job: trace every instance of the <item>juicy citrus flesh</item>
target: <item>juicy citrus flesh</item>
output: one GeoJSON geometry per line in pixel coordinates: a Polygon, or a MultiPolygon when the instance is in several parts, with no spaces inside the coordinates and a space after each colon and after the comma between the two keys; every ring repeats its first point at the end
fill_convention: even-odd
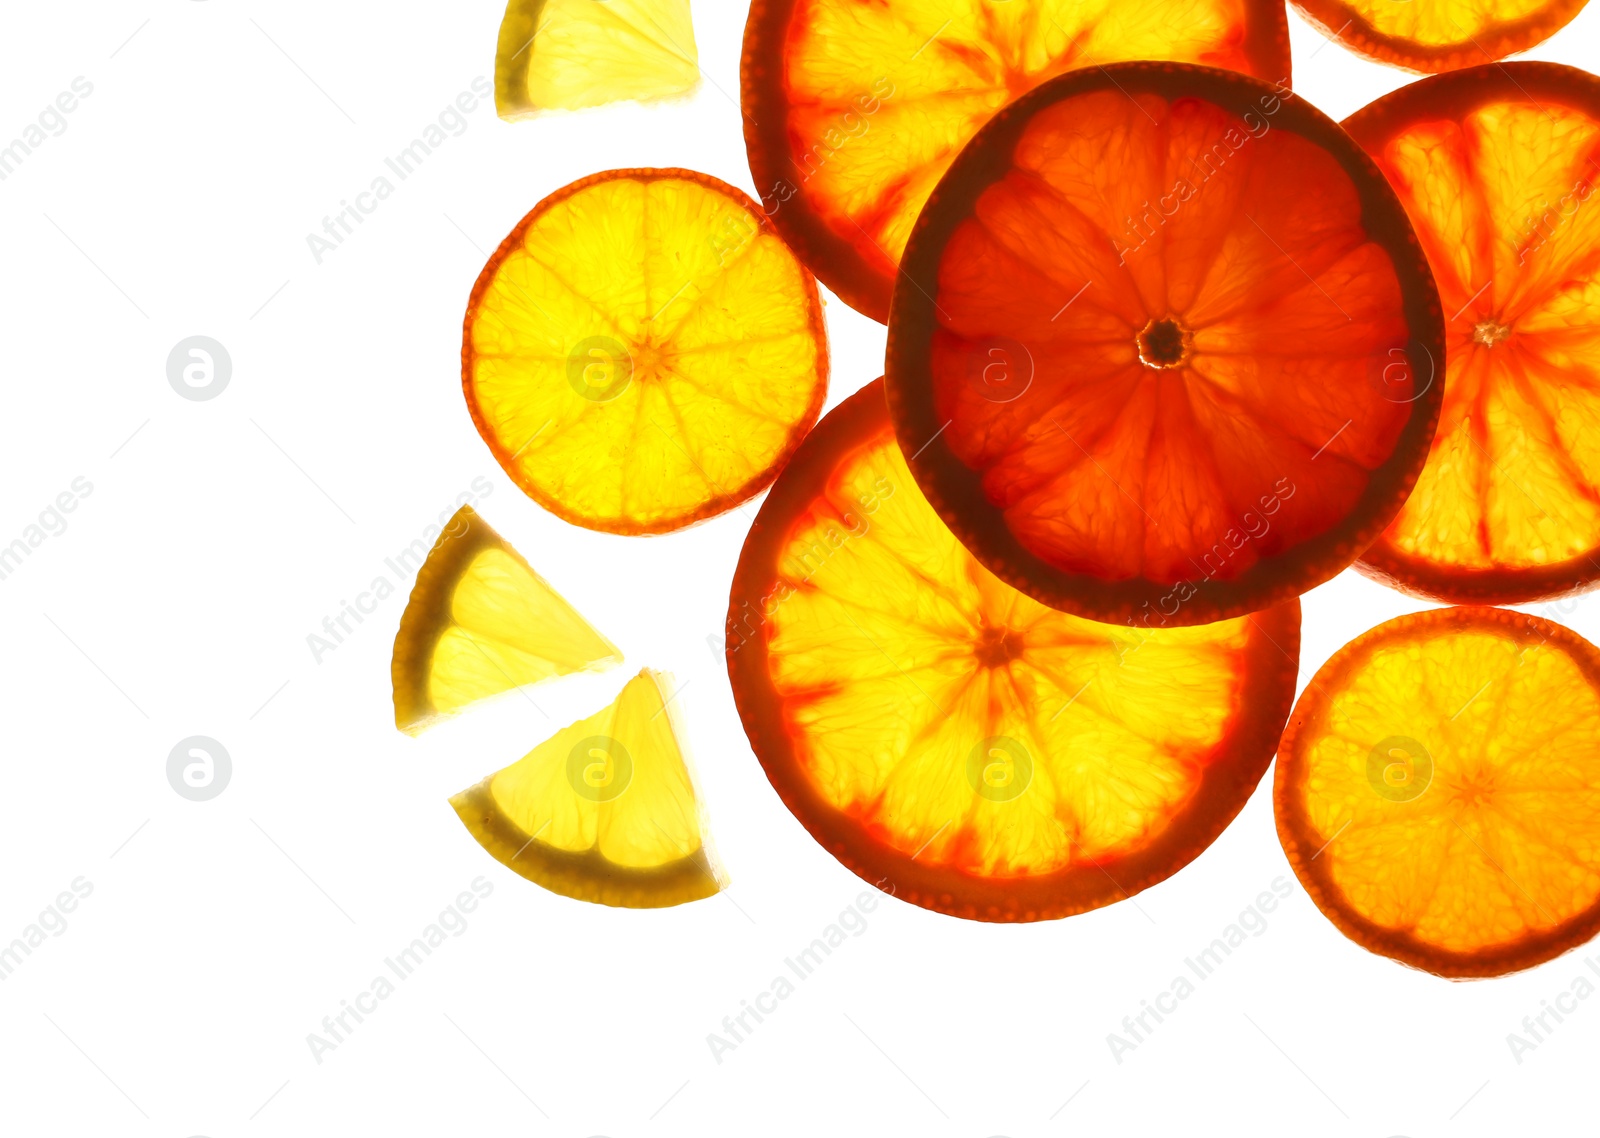
{"type": "Polygon", "coordinates": [[[607,668],[621,661],[622,655],[469,506],[463,506],[450,520],[421,568],[397,635],[392,664],[393,691],[397,727],[413,735],[479,701],[559,675],[607,668]]]}
{"type": "Polygon", "coordinates": [[[1318,904],[1347,934],[1375,950],[1445,975],[1491,975],[1535,964],[1590,936],[1600,920],[1600,652],[1562,626],[1520,613],[1488,608],[1455,608],[1397,618],[1345,646],[1318,674],[1297,707],[1280,751],[1276,790],[1279,832],[1297,871],[1318,904]]]}
{"type": "Polygon", "coordinates": [[[501,118],[514,121],[548,109],[579,109],[617,101],[650,101],[688,93],[698,84],[699,69],[688,0],[509,0],[499,33],[495,63],[496,107],[501,118]]]}
{"type": "Polygon", "coordinates": [[[1587,0],[1414,0],[1405,4],[1389,0],[1294,0],[1295,6],[1325,34],[1364,56],[1414,71],[1436,73],[1491,62],[1540,43],[1561,28],[1582,9],[1587,0]]]}
{"type": "Polygon", "coordinates": [[[915,486],[882,405],[881,384],[872,385],[835,413],[857,426],[824,421],[817,433],[826,458],[798,474],[800,486],[759,529],[773,532],[769,552],[745,555],[730,611],[730,663],[737,695],[759,688],[760,700],[740,700],[751,738],[775,783],[796,780],[816,807],[800,819],[844,860],[838,845],[817,831],[843,832],[887,855],[888,862],[935,875],[922,885],[865,855],[845,861],[857,872],[909,900],[965,916],[1009,920],[1059,916],[1119,899],[1187,864],[1237,811],[1263,771],[1291,692],[1299,625],[1295,601],[1271,614],[1185,629],[1157,630],[1098,624],[1045,607],[1006,585],[978,564],[940,520],[915,486]],[[1191,810],[1209,780],[1236,778],[1231,799],[1208,803],[1198,824],[1191,810]],[[1238,746],[1241,721],[1258,714],[1266,726],[1255,749],[1238,746]],[[1132,864],[1163,841],[1170,846],[1158,868],[1132,864]],[[762,741],[774,731],[783,736],[782,756],[762,741]],[[759,648],[741,643],[759,623],[759,648]],[[1058,894],[1040,883],[1068,881],[1058,894]]]}
{"type": "Polygon", "coordinates": [[[810,259],[818,274],[848,302],[877,319],[886,319],[891,281],[914,220],[951,161],[988,118],[1018,95],[1069,69],[1128,59],[1175,59],[1234,69],[1287,85],[1290,74],[1283,10],[1248,0],[1182,0],[1132,5],[1111,0],[1035,0],[1023,3],[933,0],[757,0],[746,37],[745,90],[756,124],[772,120],[768,130],[746,123],[757,187],[786,234],[793,214],[804,211],[831,240],[810,259]],[[861,280],[852,282],[835,261],[847,257],[861,280]]]}
{"type": "Polygon", "coordinates": [[[655,533],[677,529],[736,505],[765,486],[819,413],[826,389],[827,349],[816,285],[746,196],[715,179],[688,171],[619,169],[575,183],[540,203],[509,236],[481,274],[467,312],[463,353],[464,389],[477,426],[507,473],[542,505],[575,524],[617,533],[655,533]]]}
{"type": "Polygon", "coordinates": [[[1321,582],[1345,567],[1390,518],[1423,459],[1440,393],[1419,382],[1438,323],[1436,300],[1404,216],[1376,173],[1330,122],[1281,89],[1176,65],[1127,65],[1064,77],[1012,107],[981,136],[935,197],[916,236],[915,288],[897,289],[889,352],[890,401],[919,480],[953,528],[1005,579],[1053,605],[1103,620],[1138,614],[1192,624],[1252,610],[1321,582]]]}
{"type": "MultiPolygon", "coordinates": [[[[1403,586],[1448,599],[1526,600],[1566,590],[1599,576],[1600,532],[1600,202],[1593,190],[1600,173],[1600,99],[1593,76],[1580,76],[1593,102],[1589,108],[1561,104],[1553,91],[1523,94],[1535,76],[1558,70],[1512,63],[1505,83],[1498,65],[1424,82],[1436,95],[1356,136],[1367,145],[1401,196],[1427,252],[1447,315],[1445,400],[1430,457],[1411,497],[1365,560],[1403,586]],[[1483,83],[1497,83],[1507,94],[1484,99],[1483,83]]],[[[1351,123],[1361,132],[1362,112],[1351,123]]]]}
{"type": "Polygon", "coordinates": [[[576,899],[624,907],[663,907],[710,896],[726,885],[726,877],[708,846],[707,830],[664,685],[671,679],[646,668],[629,681],[612,704],[591,716],[567,726],[514,763],[450,799],[452,805],[473,836],[502,864],[548,889],[576,899]]]}

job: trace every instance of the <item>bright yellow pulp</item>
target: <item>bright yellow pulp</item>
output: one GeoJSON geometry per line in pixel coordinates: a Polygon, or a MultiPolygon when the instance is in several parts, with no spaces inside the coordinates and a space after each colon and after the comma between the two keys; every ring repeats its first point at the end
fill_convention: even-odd
{"type": "Polygon", "coordinates": [[[1044,607],[995,578],[949,532],[917,488],[888,429],[841,460],[824,494],[795,524],[778,561],[778,580],[762,604],[768,610],[770,669],[804,770],[823,798],[885,842],[924,863],[993,877],[1041,874],[1131,851],[1155,839],[1195,791],[1240,708],[1243,654],[1251,635],[1246,618],[1175,630],[1152,631],[1087,621],[1044,607]]]}
{"type": "Polygon", "coordinates": [[[1490,103],[1457,121],[1443,118],[1419,123],[1392,139],[1378,157],[1405,204],[1428,253],[1448,320],[1445,400],[1432,454],[1411,496],[1383,539],[1401,553],[1446,567],[1522,569],[1562,562],[1600,546],[1600,193],[1591,156],[1600,140],[1600,123],[1576,110],[1549,103],[1490,103]]]}
{"type": "Polygon", "coordinates": [[[1145,58],[1200,63],[1251,73],[1252,67],[1237,45],[1247,18],[1244,0],[1185,0],[1179,3],[1129,3],[1124,0],[899,0],[871,3],[856,0],[797,0],[786,62],[790,131],[796,138],[792,181],[829,225],[870,263],[890,272],[897,265],[911,228],[929,194],[962,147],[998,109],[1050,77],[1078,67],[1145,58]]]}
{"type": "Polygon", "coordinates": [[[750,207],[730,193],[688,178],[617,176],[580,189],[538,213],[483,293],[470,333],[474,355],[469,382],[496,455],[525,489],[568,519],[595,528],[631,532],[674,528],[726,507],[748,494],[792,444],[796,429],[818,406],[826,378],[825,349],[815,331],[816,297],[808,275],[781,241],[760,227],[750,207]]]}
{"type": "MultiPolygon", "coordinates": [[[[1409,41],[1427,47],[1467,44],[1495,27],[1523,19],[1551,6],[1550,0],[1421,0],[1403,3],[1392,0],[1344,0],[1344,7],[1381,35],[1409,41]]],[[[1488,56],[1481,56],[1476,62],[1488,62],[1488,56]]]]}
{"type": "Polygon", "coordinates": [[[622,100],[649,101],[692,91],[698,82],[699,70],[688,0],[509,0],[499,34],[495,65],[496,104],[499,115],[509,121],[529,117],[546,108],[577,109],[622,100]]]}
{"type": "Polygon", "coordinates": [[[397,725],[412,734],[480,700],[558,675],[605,668],[621,661],[621,655],[469,507],[463,507],[453,518],[418,575],[418,586],[407,606],[396,647],[395,685],[397,725]]]}
{"type": "Polygon", "coordinates": [[[1600,891],[1600,698],[1569,656],[1552,643],[1488,629],[1436,627],[1417,640],[1379,649],[1357,667],[1315,720],[1306,723],[1298,761],[1304,765],[1303,794],[1311,849],[1353,910],[1383,928],[1408,931],[1424,943],[1450,952],[1472,952],[1551,928],[1594,904],[1600,891]]]}
{"type": "Polygon", "coordinates": [[[632,872],[648,889],[649,872],[688,863],[701,875],[691,892],[700,897],[716,892],[726,879],[708,850],[705,825],[662,684],[664,678],[647,669],[632,678],[610,706],[559,731],[519,760],[451,800],[478,840],[509,868],[575,897],[603,889],[616,870],[632,872]],[[580,867],[562,889],[541,878],[553,855],[580,867]]]}

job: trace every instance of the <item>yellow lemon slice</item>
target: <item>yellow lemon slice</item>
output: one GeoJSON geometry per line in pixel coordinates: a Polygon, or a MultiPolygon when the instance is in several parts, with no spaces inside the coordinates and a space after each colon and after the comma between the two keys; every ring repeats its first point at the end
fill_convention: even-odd
{"type": "Polygon", "coordinates": [[[561,730],[516,762],[450,799],[471,835],[500,863],[549,890],[579,900],[630,908],[666,907],[710,896],[726,886],[727,878],[709,845],[708,831],[663,686],[667,678],[646,668],[630,681],[610,706],[561,730]]]}
{"type": "Polygon", "coordinates": [[[814,279],[782,242],[759,207],[737,189],[704,174],[678,169],[622,169],[595,174],[556,191],[525,216],[486,264],[468,301],[463,340],[463,389],[475,425],[508,476],[542,506],[573,524],[623,535],[670,532],[731,508],[765,488],[815,421],[825,397],[828,359],[821,304],[814,279]]]}
{"type": "Polygon", "coordinates": [[[509,0],[500,29],[495,60],[496,112],[509,122],[529,117],[544,109],[579,109],[622,100],[648,101],[687,93],[698,84],[699,68],[688,0],[509,0]]]}
{"type": "Polygon", "coordinates": [[[420,570],[397,634],[391,665],[396,726],[412,735],[480,700],[555,676],[587,670],[600,670],[622,661],[621,653],[530,567],[526,561],[468,505],[454,514],[420,570]]]}

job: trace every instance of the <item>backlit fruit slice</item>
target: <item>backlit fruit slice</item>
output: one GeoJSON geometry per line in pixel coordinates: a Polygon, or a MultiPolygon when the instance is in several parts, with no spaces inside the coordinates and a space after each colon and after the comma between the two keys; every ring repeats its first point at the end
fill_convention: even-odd
{"type": "Polygon", "coordinates": [[[1494,61],[1541,43],[1572,20],[1588,0],[1326,0],[1293,0],[1303,16],[1326,35],[1362,56],[1416,72],[1435,73],[1494,61]]]}
{"type": "Polygon", "coordinates": [[[1368,949],[1444,976],[1495,976],[1541,963],[1592,937],[1600,925],[1600,650],[1559,624],[1513,611],[1468,607],[1428,611],[1391,620],[1347,644],[1320,669],[1297,704],[1279,751],[1274,797],[1279,836],[1295,870],[1312,899],[1342,932],[1368,949]]]}
{"type": "Polygon", "coordinates": [[[688,0],[509,0],[499,32],[495,64],[495,95],[498,115],[513,122],[547,109],[579,109],[622,100],[649,101],[687,93],[698,85],[699,69],[688,0]]]}
{"type": "Polygon", "coordinates": [[[1398,201],[1370,159],[1332,122],[1292,93],[1234,73],[1173,63],[1126,63],[1068,73],[1033,90],[991,120],[947,172],[912,233],[894,297],[887,351],[887,391],[901,446],[923,491],[956,534],[993,573],[1044,603],[1101,621],[1185,625],[1242,615],[1304,591],[1346,568],[1397,512],[1425,460],[1443,391],[1426,369],[1442,355],[1443,317],[1425,258],[1398,201]]]}
{"type": "Polygon", "coordinates": [[[1063,917],[1122,899],[1172,875],[1205,849],[1242,807],[1264,773],[1294,695],[1301,613],[1296,599],[1251,616],[1195,628],[1163,629],[1097,624],[1042,606],[998,580],[971,557],[933,512],[909,475],[876,381],[828,414],[768,495],[743,549],[730,598],[727,657],[733,692],[753,749],[782,800],[818,842],[850,870],[901,899],[956,916],[986,921],[1028,921],[1063,917]]]}
{"type": "Polygon", "coordinates": [[[1234,69],[1288,87],[1292,73],[1283,0],[955,0],[754,0],[746,27],[742,72],[747,151],[755,185],[780,231],[824,283],[854,308],[880,321],[887,320],[891,290],[907,236],[927,197],[964,144],[996,111],[1025,91],[1064,71],[1120,60],[1171,59],[1234,69]]]}
{"type": "Polygon", "coordinates": [[[1363,555],[1360,567],[1387,583],[1421,595],[1454,601],[1521,602],[1591,586],[1600,576],[1600,194],[1600,79],[1576,69],[1545,63],[1515,62],[1474,68],[1416,82],[1368,106],[1346,122],[1346,129],[1373,155],[1399,194],[1428,253],[1446,315],[1446,381],[1443,408],[1430,456],[1412,495],[1380,538],[1363,555]]]}
{"type": "Polygon", "coordinates": [[[451,519],[421,567],[397,633],[391,665],[396,726],[411,736],[479,701],[554,676],[609,667],[622,661],[622,655],[559,595],[469,506],[463,506],[451,519]]]}
{"type": "Polygon", "coordinates": [[[508,475],[538,503],[571,523],[622,535],[673,531],[731,508],[765,488],[817,417],[825,397],[828,359],[821,304],[813,278],[782,242],[760,210],[740,191],[704,174],[678,169],[611,170],[573,183],[540,202],[513,230],[482,270],[467,305],[462,356],[464,393],[477,428],[508,475]]]}
{"type": "Polygon", "coordinates": [[[646,668],[630,681],[610,706],[561,730],[518,761],[450,799],[461,821],[484,848],[506,867],[553,892],[584,901],[629,908],[666,907],[711,896],[729,883],[710,846],[708,829],[679,740],[681,733],[661,685],[667,678],[646,668]]]}

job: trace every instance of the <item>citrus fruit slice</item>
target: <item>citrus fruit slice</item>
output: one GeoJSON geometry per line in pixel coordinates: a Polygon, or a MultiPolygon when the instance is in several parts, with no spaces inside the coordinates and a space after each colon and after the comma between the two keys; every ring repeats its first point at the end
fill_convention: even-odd
{"type": "Polygon", "coordinates": [[[1428,611],[1388,621],[1346,645],[1321,668],[1300,699],[1279,748],[1275,787],[1276,828],[1294,869],[1315,903],[1344,934],[1370,950],[1438,974],[1455,977],[1499,975],[1545,961],[1594,936],[1600,920],[1600,651],[1572,631],[1540,618],[1507,610],[1469,607],[1428,611]]]}
{"type": "Polygon", "coordinates": [[[1371,153],[1401,196],[1429,257],[1447,319],[1444,406],[1428,462],[1411,496],[1389,527],[1363,555],[1361,567],[1376,577],[1415,593],[1453,601],[1520,602],[1579,589],[1600,578],[1600,195],[1600,79],[1575,69],[1546,63],[1510,62],[1424,79],[1377,101],[1347,120],[1346,128],[1371,153]]]}
{"type": "Polygon", "coordinates": [[[739,560],[727,623],[727,658],[734,697],[755,753],[785,805],[824,848],[860,877],[907,901],[956,916],[987,921],[1029,921],[1062,917],[1120,900],[1170,876],[1203,851],[1242,807],[1263,774],[1293,698],[1299,649],[1300,607],[1294,598],[1262,613],[1196,628],[1150,629],[1092,623],[1038,604],[983,569],[940,521],[909,476],[876,381],[831,412],[807,440],[764,501],[739,560]]]}
{"type": "Polygon", "coordinates": [[[579,900],[630,908],[666,907],[711,896],[728,882],[710,847],[707,826],[679,740],[681,733],[661,685],[665,677],[646,668],[628,682],[612,705],[561,730],[517,761],[449,800],[470,833],[498,862],[553,892],[579,900]]]}
{"type": "Polygon", "coordinates": [[[495,97],[498,116],[509,121],[531,117],[546,109],[579,109],[623,100],[650,101],[691,92],[699,81],[699,68],[688,0],[509,0],[499,32],[495,62],[495,97]]]}
{"type": "Polygon", "coordinates": [[[735,506],[766,486],[819,414],[826,392],[828,358],[821,303],[812,277],[777,236],[760,210],[740,191],[706,175],[678,169],[611,170],[573,183],[540,202],[501,244],[476,281],[466,312],[462,355],[464,392],[477,428],[508,475],[538,503],[573,524],[623,535],[673,531],[735,506]]]}
{"type": "Polygon", "coordinates": [[[411,736],[478,701],[558,675],[608,668],[623,657],[498,534],[469,506],[463,506],[450,520],[421,567],[396,636],[391,666],[396,726],[411,736]]]}
{"type": "Polygon", "coordinates": [[[1361,56],[1416,72],[1435,73],[1493,61],[1543,42],[1575,17],[1588,0],[1418,0],[1404,3],[1393,0],[1292,0],[1303,16],[1323,33],[1361,56]]]}
{"type": "Polygon", "coordinates": [[[1175,59],[1230,68],[1289,86],[1291,71],[1285,12],[1281,0],[1158,0],[1140,5],[1103,0],[960,0],[754,0],[746,27],[741,75],[748,159],[755,185],[780,231],[824,283],[855,309],[881,322],[887,319],[892,285],[908,234],[927,197],[957,153],[992,114],[1025,91],[1066,70],[1131,59],[1175,59]]]}
{"type": "Polygon", "coordinates": [[[1399,203],[1370,159],[1332,122],[1291,93],[1235,73],[1174,63],[1125,63],[1064,74],[1019,98],[983,128],[945,175],[910,237],[890,320],[886,370],[890,410],[919,486],[967,547],[1000,578],[1049,605],[1102,621],[1193,624],[1239,615],[1303,592],[1345,568],[1395,515],[1425,460],[1442,393],[1425,369],[1442,355],[1442,317],[1426,260],[1399,203]]]}

